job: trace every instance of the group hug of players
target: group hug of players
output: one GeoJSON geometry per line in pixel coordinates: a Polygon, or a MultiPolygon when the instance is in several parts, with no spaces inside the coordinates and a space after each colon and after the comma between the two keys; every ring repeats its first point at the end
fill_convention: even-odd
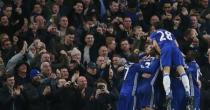
{"type": "Polygon", "coordinates": [[[201,84],[199,78],[200,74],[201,75],[199,67],[195,60],[195,53],[193,49],[188,49],[187,53],[184,58],[183,55],[179,48],[176,40],[172,33],[166,30],[160,29],[153,33],[149,36],[153,43],[145,45],[145,55],[141,57],[139,62],[132,64],[126,68],[125,76],[124,77],[124,81],[120,93],[120,98],[118,104],[118,110],[200,110],[200,88],[201,84]]]}

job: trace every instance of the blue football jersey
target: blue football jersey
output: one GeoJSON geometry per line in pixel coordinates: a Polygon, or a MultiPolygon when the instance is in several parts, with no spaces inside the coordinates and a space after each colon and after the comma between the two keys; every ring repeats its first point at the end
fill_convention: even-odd
{"type": "Polygon", "coordinates": [[[144,60],[140,62],[141,64],[140,63],[141,68],[141,72],[143,73],[147,73],[154,74],[159,67],[160,66],[159,61],[160,63],[159,59],[158,59],[154,57],[148,57],[150,58],[145,58],[144,60]]]}
{"type": "Polygon", "coordinates": [[[187,73],[189,77],[190,87],[190,92],[191,96],[194,96],[194,109],[196,110],[200,110],[200,93],[201,95],[200,90],[197,80],[198,81],[201,74],[199,65],[195,62],[197,61],[192,61],[186,65],[188,66],[187,70],[187,73]]]}
{"type": "Polygon", "coordinates": [[[201,74],[199,65],[195,62],[197,61],[191,61],[191,62],[187,64],[187,72],[189,76],[190,78],[191,76],[190,80],[192,77],[193,82],[193,86],[194,85],[198,86],[197,81],[199,78],[201,74]]]}
{"type": "Polygon", "coordinates": [[[132,95],[130,94],[134,95],[134,92],[136,88],[135,86],[137,85],[137,81],[139,70],[140,72],[140,67],[139,63],[137,63],[130,65],[127,69],[126,67],[126,72],[124,78],[123,84],[121,88],[120,94],[127,94],[128,96],[128,94],[132,95]]]}
{"type": "Polygon", "coordinates": [[[176,46],[175,40],[176,40],[174,35],[170,32],[166,30],[162,29],[157,30],[156,32],[154,32],[150,35],[150,39],[155,40],[160,48],[161,49],[166,46],[176,46]]]}

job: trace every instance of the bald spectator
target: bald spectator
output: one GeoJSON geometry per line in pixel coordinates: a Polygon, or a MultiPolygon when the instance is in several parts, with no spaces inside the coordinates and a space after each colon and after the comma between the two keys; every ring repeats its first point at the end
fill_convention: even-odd
{"type": "Polygon", "coordinates": [[[91,100],[91,96],[93,93],[93,88],[90,88],[87,83],[88,83],[86,77],[82,76],[80,76],[77,80],[77,82],[79,89],[81,92],[81,93],[84,103],[83,109],[87,110],[91,110],[91,106],[92,108],[91,103],[92,103],[91,100]]]}
{"type": "Polygon", "coordinates": [[[51,73],[52,73],[52,69],[50,63],[48,62],[42,62],[40,67],[41,73],[42,75],[43,73],[44,77],[50,77],[51,73]]]}
{"type": "Polygon", "coordinates": [[[85,107],[84,108],[88,107],[88,104],[93,91],[88,85],[88,83],[86,77],[82,76],[81,76],[77,79],[76,83],[77,82],[79,90],[81,91],[81,94],[83,98],[85,101],[85,107]]]}
{"type": "Polygon", "coordinates": [[[87,88],[87,81],[86,77],[82,76],[81,76],[77,79],[77,83],[80,90],[81,89],[82,90],[87,88]]]}

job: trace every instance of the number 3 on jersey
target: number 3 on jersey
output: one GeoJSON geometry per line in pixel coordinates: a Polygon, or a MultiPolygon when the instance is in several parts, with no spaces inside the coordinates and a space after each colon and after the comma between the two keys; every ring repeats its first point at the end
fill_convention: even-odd
{"type": "Polygon", "coordinates": [[[174,40],[172,38],[172,34],[168,31],[158,31],[156,32],[161,34],[160,41],[168,40],[172,41],[170,40],[174,40]]]}
{"type": "Polygon", "coordinates": [[[149,61],[145,62],[143,63],[145,64],[141,65],[141,68],[149,68],[151,63],[152,62],[147,62],[149,61]]]}

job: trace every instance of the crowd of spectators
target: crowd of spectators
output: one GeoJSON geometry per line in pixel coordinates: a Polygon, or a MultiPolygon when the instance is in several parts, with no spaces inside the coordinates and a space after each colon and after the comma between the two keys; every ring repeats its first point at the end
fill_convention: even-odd
{"type": "Polygon", "coordinates": [[[168,30],[176,36],[179,46],[183,53],[190,47],[195,49],[197,54],[196,60],[200,67],[203,74],[201,78],[202,84],[202,99],[201,104],[203,110],[209,110],[210,92],[210,5],[209,0],[80,0],[0,0],[0,109],[3,110],[116,110],[116,104],[119,98],[119,93],[123,78],[125,69],[125,65],[139,55],[144,53],[144,45],[150,41],[148,36],[158,28],[163,28],[168,30]]]}

